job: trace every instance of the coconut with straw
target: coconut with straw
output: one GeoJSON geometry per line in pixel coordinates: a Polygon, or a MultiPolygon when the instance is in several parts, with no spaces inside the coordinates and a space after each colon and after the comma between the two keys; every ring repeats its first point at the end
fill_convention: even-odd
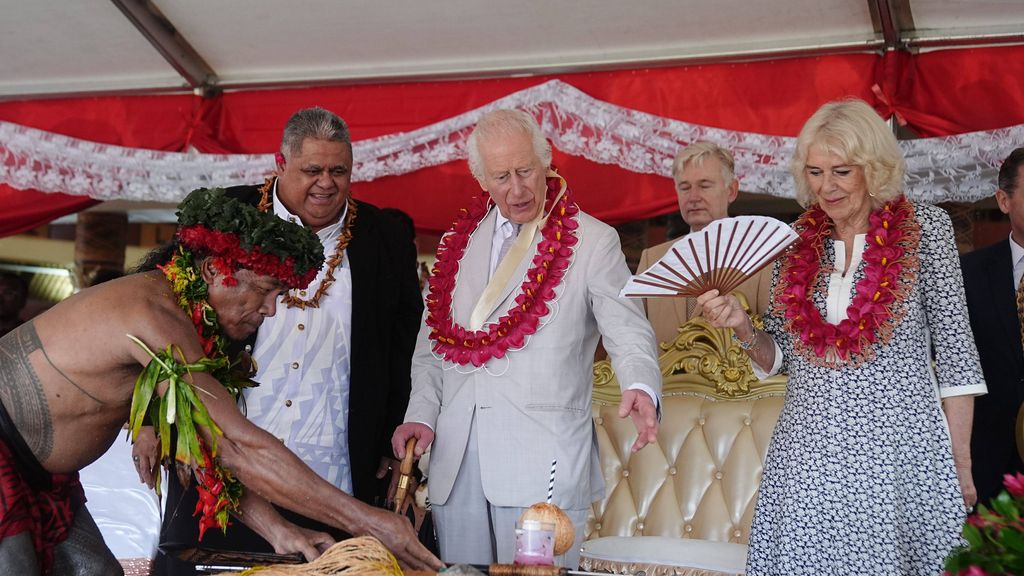
{"type": "Polygon", "coordinates": [[[572,546],[575,539],[575,528],[573,522],[563,510],[552,502],[557,460],[553,458],[551,468],[546,502],[533,503],[520,517],[520,522],[529,520],[549,523],[555,526],[554,539],[554,555],[561,555],[568,551],[572,546]]]}

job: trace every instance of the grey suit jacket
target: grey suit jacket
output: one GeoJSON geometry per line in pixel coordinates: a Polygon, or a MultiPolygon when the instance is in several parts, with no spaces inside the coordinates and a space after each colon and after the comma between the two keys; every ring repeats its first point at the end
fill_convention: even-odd
{"type": "MultiPolygon", "coordinates": [[[[483,491],[492,505],[525,507],[545,499],[552,458],[558,460],[553,502],[564,509],[582,509],[603,497],[604,489],[591,411],[592,365],[600,333],[623,388],[638,382],[650,386],[660,397],[661,381],[652,331],[637,301],[617,297],[629,275],[615,230],[583,212],[578,213],[578,245],[571,264],[537,332],[528,338],[525,348],[491,360],[480,369],[443,362],[432,355],[428,327],[421,326],[412,366],[412,391],[405,420],[426,423],[436,431],[429,462],[429,494],[431,501],[442,505],[448,500],[464,455],[471,424],[476,420],[483,491]]],[[[464,326],[486,284],[496,209],[492,209],[474,232],[461,262],[453,298],[454,321],[464,326]]],[[[533,258],[527,256],[509,282],[486,323],[496,322],[511,306],[533,258]]],[[[541,236],[538,231],[533,240],[533,254],[541,236]]]]}

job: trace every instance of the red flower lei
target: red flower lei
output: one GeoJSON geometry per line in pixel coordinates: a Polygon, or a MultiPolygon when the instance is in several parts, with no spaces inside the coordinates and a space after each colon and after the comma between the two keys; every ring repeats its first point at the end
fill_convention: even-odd
{"type": "Polygon", "coordinates": [[[832,222],[817,204],[802,214],[794,226],[799,236],[783,263],[773,297],[776,312],[783,316],[786,330],[794,336],[794,350],[812,364],[834,368],[845,365],[856,368],[875,357],[874,343],[887,344],[906,311],[906,297],[914,283],[920,264],[917,254],[920,240],[920,229],[915,217],[913,207],[903,196],[870,213],[866,247],[863,257],[866,263],[863,278],[857,282],[854,296],[847,310],[847,317],[837,325],[826,322],[814,303],[814,291],[823,292],[825,287],[819,284],[821,277],[831,274],[832,270],[823,270],[821,264],[824,239],[832,233],[832,222]]]}
{"type": "Polygon", "coordinates": [[[301,277],[295,273],[293,257],[289,256],[283,260],[272,254],[264,253],[258,245],[246,250],[237,235],[210,229],[202,225],[191,225],[180,228],[177,234],[180,242],[191,249],[197,249],[212,253],[215,257],[214,264],[225,277],[222,282],[227,286],[233,286],[238,282],[232,274],[240,268],[246,268],[259,275],[267,275],[279,279],[291,288],[306,288],[318,273],[319,268],[310,268],[301,277]]]}
{"type": "MultiPolygon", "coordinates": [[[[542,239],[512,307],[494,324],[485,326],[486,330],[471,331],[454,322],[452,311],[452,297],[460,262],[472,234],[493,205],[486,193],[474,198],[468,210],[464,208],[438,247],[436,262],[429,279],[430,291],[426,304],[428,312],[426,323],[431,329],[430,338],[435,342],[432,350],[446,360],[465,365],[471,363],[478,368],[494,357],[503,358],[507,351],[523,348],[526,337],[537,332],[540,319],[551,311],[547,304],[555,297],[555,288],[560,285],[575,251],[578,207],[567,190],[558,201],[541,231],[542,239]]],[[[546,178],[548,203],[556,197],[565,181],[556,175],[546,178]]]]}

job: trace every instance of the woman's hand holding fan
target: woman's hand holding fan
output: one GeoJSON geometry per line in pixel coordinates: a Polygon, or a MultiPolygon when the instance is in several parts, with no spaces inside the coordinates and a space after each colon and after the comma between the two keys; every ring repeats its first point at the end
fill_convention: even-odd
{"type": "Polygon", "coordinates": [[[632,276],[619,294],[625,297],[674,297],[685,296],[696,297],[715,288],[722,295],[730,293],[746,280],[772,262],[797,239],[796,233],[786,224],[776,219],[763,216],[739,216],[714,221],[702,230],[688,234],[676,241],[666,254],[647,270],[632,276]]]}

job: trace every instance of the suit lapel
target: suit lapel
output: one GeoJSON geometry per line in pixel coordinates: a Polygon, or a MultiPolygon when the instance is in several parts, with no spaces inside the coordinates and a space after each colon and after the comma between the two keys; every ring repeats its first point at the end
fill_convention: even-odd
{"type": "Polygon", "coordinates": [[[1024,353],[1020,344],[1021,340],[1020,323],[1016,306],[1016,293],[1013,289],[1012,275],[1013,263],[1008,239],[1000,244],[999,250],[993,252],[989,265],[985,267],[990,292],[999,321],[1009,342],[1018,343],[1014,348],[1017,352],[1014,356],[1018,366],[1024,362],[1024,353]]]}
{"type": "Polygon", "coordinates": [[[376,292],[377,267],[381,264],[373,255],[370,243],[372,223],[366,218],[357,216],[352,226],[352,237],[346,249],[346,253],[351,271],[352,299],[352,335],[360,334],[366,322],[371,321],[375,310],[372,297],[376,292]]]}
{"type": "Polygon", "coordinates": [[[491,246],[495,227],[496,209],[492,209],[482,220],[472,235],[463,257],[460,262],[458,276],[455,286],[453,297],[453,315],[455,322],[462,326],[468,326],[472,312],[488,281],[491,246]]]}

